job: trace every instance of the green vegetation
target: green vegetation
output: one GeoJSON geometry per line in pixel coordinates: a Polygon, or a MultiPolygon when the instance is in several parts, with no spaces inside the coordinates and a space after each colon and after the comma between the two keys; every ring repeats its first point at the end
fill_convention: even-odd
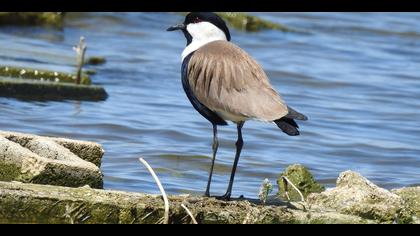
{"type": "MultiPolygon", "coordinates": [[[[54,71],[40,70],[28,68],[15,67],[9,66],[0,66],[0,76],[5,77],[10,77],[14,78],[34,80],[43,81],[57,82],[64,83],[76,83],[76,75],[69,73],[65,73],[54,71]]],[[[87,75],[82,75],[81,84],[90,85],[91,83],[91,78],[87,75]]]]}
{"type": "MultiPolygon", "coordinates": [[[[114,191],[92,189],[87,187],[74,188],[45,185],[0,182],[0,223],[59,223],[90,224],[94,223],[107,224],[134,224],[155,224],[160,222],[164,214],[164,205],[160,196],[114,191]]],[[[170,196],[170,213],[169,224],[188,224],[192,222],[185,210],[181,207],[181,203],[187,206],[199,224],[241,224],[246,223],[250,224],[307,223],[367,223],[372,222],[359,217],[327,212],[308,212],[292,209],[285,206],[265,206],[253,204],[244,200],[226,202],[217,200],[213,198],[207,198],[187,196],[170,196]]]]}
{"type": "Polygon", "coordinates": [[[220,16],[236,29],[249,32],[255,32],[263,30],[278,30],[284,32],[297,32],[297,30],[292,29],[281,24],[271,22],[252,15],[246,13],[234,12],[216,12],[220,16]]]}
{"type": "Polygon", "coordinates": [[[100,86],[90,85],[79,85],[68,83],[60,83],[44,81],[39,81],[19,79],[1,78],[0,76],[0,96],[34,100],[61,100],[65,99],[72,100],[89,100],[94,101],[105,100],[108,96],[104,88],[100,86]]]}
{"type": "MultiPolygon", "coordinates": [[[[292,165],[286,168],[285,172],[281,173],[277,181],[279,188],[278,196],[284,196],[285,192],[282,176],[287,177],[301,192],[305,198],[311,193],[318,193],[324,191],[325,187],[320,184],[316,182],[312,174],[308,170],[308,169],[301,165],[292,165]]],[[[288,187],[288,193],[291,200],[297,201],[301,200],[299,193],[294,189],[292,187],[288,187]]]]}
{"type": "Polygon", "coordinates": [[[0,159],[0,181],[12,181],[17,180],[20,175],[21,171],[20,168],[13,164],[11,164],[3,163],[0,159]]]}
{"type": "Polygon", "coordinates": [[[45,26],[50,26],[59,28],[63,27],[64,17],[63,13],[53,12],[0,12],[0,25],[10,25],[45,26]]]}

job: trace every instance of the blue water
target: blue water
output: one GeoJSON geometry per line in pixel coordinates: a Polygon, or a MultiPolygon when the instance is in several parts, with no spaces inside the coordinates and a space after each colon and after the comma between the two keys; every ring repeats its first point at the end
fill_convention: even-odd
{"type": "MultiPolygon", "coordinates": [[[[248,197],[255,197],[264,178],[268,178],[274,185],[278,174],[291,164],[300,163],[308,167],[317,179],[329,187],[333,186],[339,173],[349,169],[359,172],[377,184],[388,189],[420,184],[420,24],[420,14],[410,13],[253,13],[266,19],[280,23],[306,33],[285,33],[277,31],[264,31],[256,33],[247,33],[231,30],[233,42],[241,46],[260,62],[268,74],[273,85],[282,95],[288,104],[309,117],[309,121],[300,122],[302,136],[290,137],[282,133],[275,125],[255,122],[246,123],[243,131],[245,143],[234,186],[234,197],[243,194],[248,197]]],[[[102,169],[105,176],[105,188],[152,193],[159,192],[147,171],[137,160],[143,156],[155,170],[169,193],[203,194],[210,166],[212,126],[194,110],[183,92],[180,80],[180,56],[186,41],[181,33],[164,31],[167,27],[183,20],[182,16],[169,13],[68,13],[63,31],[36,27],[0,27],[0,65],[12,65],[72,72],[76,63],[72,47],[82,35],[86,37],[89,56],[105,56],[107,64],[95,68],[98,74],[92,77],[95,83],[103,85],[109,94],[108,100],[101,102],[30,102],[0,97],[0,129],[94,141],[103,145],[106,153],[103,159],[102,169]]],[[[226,189],[235,150],[236,132],[235,125],[219,128],[220,145],[211,194],[223,194],[226,189]]]]}

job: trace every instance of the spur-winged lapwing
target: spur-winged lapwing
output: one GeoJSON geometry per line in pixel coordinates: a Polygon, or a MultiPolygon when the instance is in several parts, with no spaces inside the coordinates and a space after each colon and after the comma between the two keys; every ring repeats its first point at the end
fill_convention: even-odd
{"type": "Polygon", "coordinates": [[[167,31],[182,30],[187,40],[187,45],[182,54],[182,83],[185,93],[195,109],[213,125],[213,156],[205,196],[210,196],[210,186],[216,154],[218,148],[217,125],[227,125],[227,120],[237,123],[238,138],[236,144],[236,153],[228,188],[226,194],[217,198],[228,200],[230,199],[233,183],[238,162],[243,145],[242,130],[245,121],[252,119],[267,122],[273,122],[285,133],[292,136],[299,135],[298,126],[294,120],[307,120],[306,116],[288,107],[282,98],[271,85],[267,76],[259,64],[243,50],[234,44],[229,42],[231,38],[229,30],[224,21],[217,14],[206,12],[188,13],[183,23],[170,27],[167,31]]]}

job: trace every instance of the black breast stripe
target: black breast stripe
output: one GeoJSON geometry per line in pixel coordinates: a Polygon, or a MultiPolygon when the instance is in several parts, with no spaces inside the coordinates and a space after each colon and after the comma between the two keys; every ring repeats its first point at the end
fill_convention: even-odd
{"type": "Polygon", "coordinates": [[[191,58],[194,53],[194,52],[188,55],[183,61],[181,71],[182,69],[182,82],[183,88],[188,98],[195,109],[204,117],[213,124],[218,125],[228,125],[226,121],[224,120],[214,112],[209,109],[204,105],[198,101],[198,100],[191,91],[188,79],[188,65],[191,58]]]}

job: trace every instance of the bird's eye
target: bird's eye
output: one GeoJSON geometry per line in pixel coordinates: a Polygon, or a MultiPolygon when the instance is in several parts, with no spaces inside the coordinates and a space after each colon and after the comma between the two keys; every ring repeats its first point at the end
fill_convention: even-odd
{"type": "Polygon", "coordinates": [[[195,17],[193,20],[193,23],[198,23],[203,21],[199,18],[199,17],[195,17]]]}

